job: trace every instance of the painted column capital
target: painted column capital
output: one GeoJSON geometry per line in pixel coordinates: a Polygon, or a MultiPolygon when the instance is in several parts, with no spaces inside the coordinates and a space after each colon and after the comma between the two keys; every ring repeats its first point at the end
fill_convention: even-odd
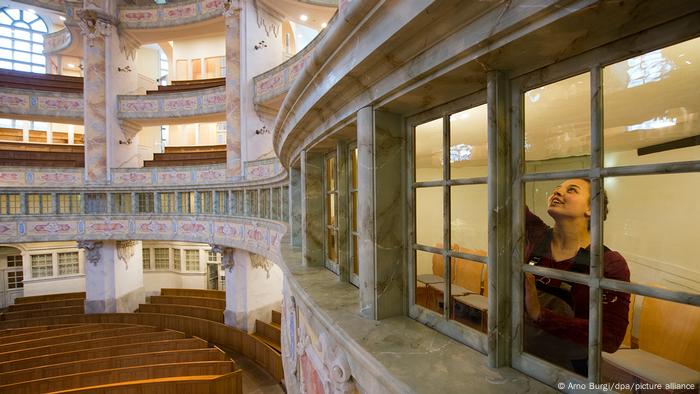
{"type": "Polygon", "coordinates": [[[102,241],[98,241],[80,240],[77,246],[80,249],[86,249],[86,259],[91,263],[96,266],[100,259],[100,250],[103,244],[102,241]]]}
{"type": "Polygon", "coordinates": [[[214,244],[210,244],[212,252],[221,254],[222,258],[222,267],[230,272],[234,267],[235,263],[233,257],[235,249],[233,248],[227,247],[220,245],[214,244]]]}
{"type": "Polygon", "coordinates": [[[114,25],[114,21],[112,17],[109,16],[92,9],[80,9],[76,11],[79,18],[78,24],[84,37],[90,47],[94,47],[94,40],[98,38],[103,38],[111,34],[111,29],[114,25]]]}
{"type": "Polygon", "coordinates": [[[222,5],[223,7],[223,15],[226,19],[228,26],[229,20],[233,18],[237,20],[239,18],[241,9],[241,5],[239,0],[225,0],[222,5]]]}

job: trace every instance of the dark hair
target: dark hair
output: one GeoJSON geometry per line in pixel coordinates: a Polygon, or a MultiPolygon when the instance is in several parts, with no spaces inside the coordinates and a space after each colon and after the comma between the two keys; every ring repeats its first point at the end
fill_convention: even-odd
{"type": "MultiPolygon", "coordinates": [[[[605,221],[609,212],[608,203],[609,202],[607,194],[603,186],[601,184],[601,192],[603,197],[602,216],[602,220],[605,221]]],[[[591,185],[590,179],[584,178],[576,178],[584,181],[588,183],[589,185],[589,195],[590,193],[590,183],[591,185]]]]}

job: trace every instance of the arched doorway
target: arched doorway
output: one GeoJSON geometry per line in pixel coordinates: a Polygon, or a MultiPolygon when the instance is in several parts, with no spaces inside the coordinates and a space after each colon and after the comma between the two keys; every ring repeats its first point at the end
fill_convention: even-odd
{"type": "Polygon", "coordinates": [[[17,248],[8,246],[0,246],[0,308],[6,308],[8,305],[13,304],[15,299],[23,296],[23,260],[21,250],[17,248]]]}

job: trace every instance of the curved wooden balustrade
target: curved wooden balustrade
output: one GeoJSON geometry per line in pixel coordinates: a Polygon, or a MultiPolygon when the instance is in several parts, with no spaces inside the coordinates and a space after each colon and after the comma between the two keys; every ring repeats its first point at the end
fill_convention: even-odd
{"type": "Polygon", "coordinates": [[[172,81],[171,85],[159,85],[157,90],[150,90],[145,93],[150,94],[155,94],[179,92],[225,86],[226,80],[223,78],[217,78],[194,80],[186,80],[172,81]]]}

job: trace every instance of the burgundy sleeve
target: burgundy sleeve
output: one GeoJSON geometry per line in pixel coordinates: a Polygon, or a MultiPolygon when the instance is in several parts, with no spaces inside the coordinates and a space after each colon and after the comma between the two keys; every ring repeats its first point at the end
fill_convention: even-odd
{"type": "Polygon", "coordinates": [[[539,217],[530,211],[526,204],[525,209],[525,236],[527,240],[533,248],[537,240],[540,240],[545,232],[549,229],[549,226],[539,217]]]}
{"type": "MultiPolygon", "coordinates": [[[[626,293],[604,290],[603,295],[602,347],[605,352],[613,353],[618,349],[627,331],[630,295],[626,293]]],[[[568,317],[546,309],[542,309],[537,324],[544,330],[557,336],[585,346],[588,344],[588,319],[568,317]]],[[[624,258],[618,252],[607,252],[604,257],[604,269],[606,278],[629,281],[630,273],[624,258]]]]}

